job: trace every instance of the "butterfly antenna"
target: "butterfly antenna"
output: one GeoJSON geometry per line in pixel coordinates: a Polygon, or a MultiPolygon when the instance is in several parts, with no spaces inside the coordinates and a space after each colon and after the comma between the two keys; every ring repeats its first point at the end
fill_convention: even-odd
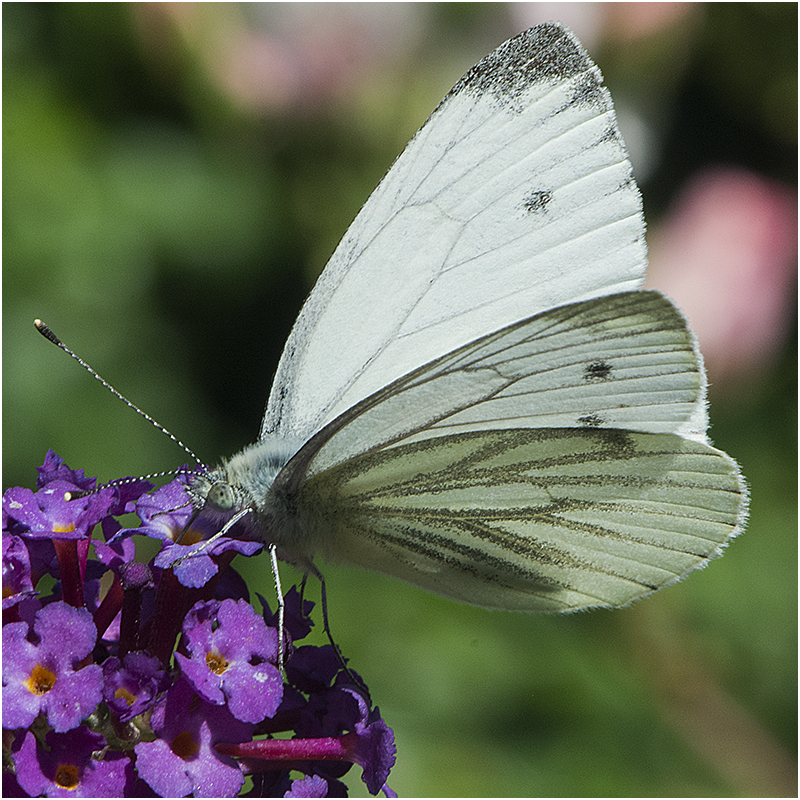
{"type": "Polygon", "coordinates": [[[118,398],[124,402],[127,406],[147,420],[185,451],[198,465],[202,467],[202,463],[195,453],[166,428],[129,400],[105,380],[89,365],[73,351],[64,344],[42,320],[36,319],[34,323],[35,327],[43,336],[69,355],[74,359],[107,389],[118,398]]]}

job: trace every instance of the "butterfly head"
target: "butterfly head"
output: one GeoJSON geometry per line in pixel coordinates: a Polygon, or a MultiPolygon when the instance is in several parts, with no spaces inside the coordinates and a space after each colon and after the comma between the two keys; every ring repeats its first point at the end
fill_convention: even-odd
{"type": "Polygon", "coordinates": [[[266,527],[273,528],[266,519],[275,516],[275,499],[271,490],[277,476],[297,449],[295,444],[277,443],[268,439],[251,445],[213,469],[204,468],[192,474],[187,488],[196,515],[203,514],[221,522],[246,512],[242,519],[249,528],[255,528],[260,538],[268,538],[260,528],[266,527]]]}
{"type": "Polygon", "coordinates": [[[240,486],[231,482],[227,476],[223,465],[212,469],[203,469],[191,474],[187,488],[195,514],[208,514],[214,517],[227,517],[243,509],[253,505],[253,498],[240,486]]]}
{"type": "Polygon", "coordinates": [[[225,479],[217,479],[209,486],[205,495],[204,506],[208,507],[216,511],[225,512],[234,511],[237,504],[237,498],[233,488],[225,479]]]}

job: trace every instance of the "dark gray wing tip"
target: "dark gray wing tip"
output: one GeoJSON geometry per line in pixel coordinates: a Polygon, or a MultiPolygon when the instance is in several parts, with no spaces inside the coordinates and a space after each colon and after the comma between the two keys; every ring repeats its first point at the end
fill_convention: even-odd
{"type": "Polygon", "coordinates": [[[517,96],[528,86],[544,81],[551,82],[564,81],[583,73],[595,73],[597,84],[602,81],[598,70],[572,32],[558,22],[548,22],[530,29],[505,42],[468,71],[451,91],[450,95],[466,92],[474,95],[517,96]]]}
{"type": "Polygon", "coordinates": [[[547,22],[530,29],[509,40],[505,45],[512,57],[522,61],[530,60],[540,77],[567,80],[575,75],[591,70],[595,66],[574,34],[559,22],[547,22]]]}

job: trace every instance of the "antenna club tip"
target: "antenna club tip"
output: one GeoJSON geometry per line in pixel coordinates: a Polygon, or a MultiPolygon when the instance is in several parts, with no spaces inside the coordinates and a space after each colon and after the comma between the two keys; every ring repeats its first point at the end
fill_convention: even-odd
{"type": "Polygon", "coordinates": [[[55,344],[60,345],[60,340],[42,320],[38,318],[34,320],[34,325],[39,332],[49,340],[55,344]]]}

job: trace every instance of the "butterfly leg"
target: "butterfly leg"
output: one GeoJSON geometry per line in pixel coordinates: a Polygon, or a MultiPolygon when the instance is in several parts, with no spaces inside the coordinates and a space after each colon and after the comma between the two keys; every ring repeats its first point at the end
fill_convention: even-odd
{"type": "Polygon", "coordinates": [[[277,665],[279,670],[285,679],[285,603],[280,580],[277,555],[277,548],[275,544],[270,544],[269,550],[273,579],[277,597],[278,611],[278,661],[277,665]]]}
{"type": "MultiPolygon", "coordinates": [[[[321,572],[311,563],[308,569],[320,580],[321,590],[321,601],[323,617],[323,629],[337,657],[342,668],[354,685],[364,696],[368,704],[371,705],[371,698],[368,689],[360,679],[348,667],[339,647],[333,639],[328,619],[327,602],[326,582],[321,572]]],[[[303,587],[305,583],[305,576],[303,582],[303,587]]]]}

